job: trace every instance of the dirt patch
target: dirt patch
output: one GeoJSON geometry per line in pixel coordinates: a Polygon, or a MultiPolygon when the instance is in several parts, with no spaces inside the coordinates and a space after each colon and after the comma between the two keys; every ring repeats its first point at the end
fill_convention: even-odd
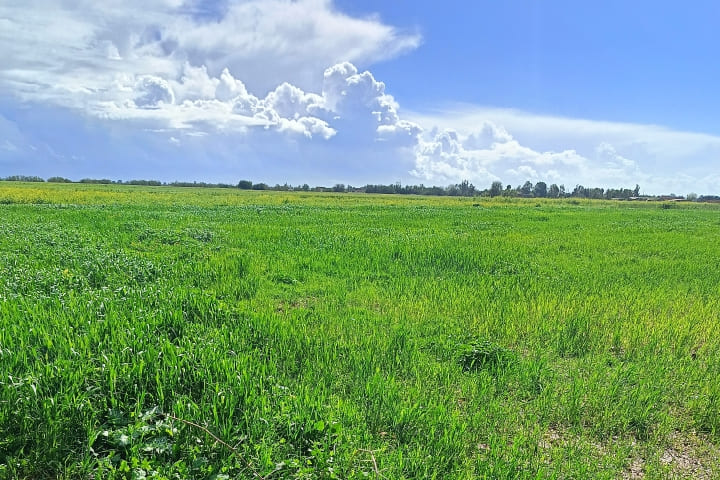
{"type": "Polygon", "coordinates": [[[550,449],[558,445],[563,443],[563,436],[560,431],[556,429],[551,427],[543,436],[539,443],[539,447],[543,449],[550,449]]]}
{"type": "Polygon", "coordinates": [[[623,480],[634,480],[641,479],[645,477],[645,460],[640,457],[636,457],[632,459],[632,460],[626,470],[624,471],[622,476],[623,480]]]}
{"type": "Polygon", "coordinates": [[[276,307],[275,311],[278,313],[285,313],[289,312],[293,310],[301,309],[305,309],[309,310],[313,309],[317,301],[317,297],[300,297],[290,300],[284,300],[280,301],[276,307]]]}
{"type": "Polygon", "coordinates": [[[675,432],[670,438],[670,446],[663,451],[660,457],[660,463],[668,468],[671,475],[675,478],[707,480],[717,479],[720,475],[720,448],[710,442],[706,436],[694,432],[686,433],[675,432]]]}
{"type": "MultiPolygon", "coordinates": [[[[694,432],[675,432],[666,439],[665,447],[640,446],[633,437],[612,437],[603,442],[581,441],[589,455],[601,462],[605,459],[617,458],[617,454],[626,455],[623,467],[612,461],[607,465],[621,468],[618,478],[625,480],[635,480],[647,478],[658,478],[681,479],[706,480],[720,479],[720,446],[713,443],[707,435],[694,432]]],[[[559,427],[550,427],[537,442],[544,462],[549,464],[553,460],[554,450],[561,449],[574,444],[574,437],[559,427]]]]}

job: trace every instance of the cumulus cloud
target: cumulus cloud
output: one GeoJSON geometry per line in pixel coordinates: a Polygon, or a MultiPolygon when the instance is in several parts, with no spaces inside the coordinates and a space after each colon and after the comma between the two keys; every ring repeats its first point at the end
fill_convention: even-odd
{"type": "Polygon", "coordinates": [[[423,126],[439,126],[456,132],[458,145],[451,151],[434,149],[436,131],[428,130],[422,137],[413,173],[419,178],[429,181],[443,181],[461,176],[482,185],[494,178],[517,186],[527,180],[564,183],[569,187],[579,183],[588,186],[633,186],[638,182],[646,193],[661,193],[689,191],[715,192],[720,186],[713,176],[714,166],[720,156],[720,137],[690,132],[675,131],[661,126],[610,122],[547,116],[520,111],[463,105],[454,105],[435,112],[405,114],[408,118],[423,126]]]}
{"type": "Polygon", "coordinates": [[[410,144],[419,131],[412,123],[398,119],[396,103],[369,71],[360,72],[352,62],[377,62],[418,46],[419,36],[403,33],[374,19],[354,19],[337,11],[330,0],[253,0],[215,4],[190,1],[152,0],[108,1],[100,5],[82,0],[70,3],[34,0],[27,5],[0,4],[0,46],[5,53],[6,66],[0,72],[0,88],[25,101],[47,103],[72,108],[100,118],[135,122],[136,127],[156,130],[181,129],[205,135],[214,131],[244,133],[257,127],[307,139],[331,139],[342,127],[349,137],[410,144]]]}
{"type": "Polygon", "coordinates": [[[150,75],[139,77],[134,88],[137,95],[134,102],[139,108],[158,108],[165,104],[172,105],[175,100],[175,95],[170,85],[165,79],[150,75]]]}
{"type": "Polygon", "coordinates": [[[386,93],[384,83],[376,80],[369,71],[359,72],[354,65],[346,62],[330,67],[325,71],[322,92],[322,106],[314,108],[316,112],[324,111],[332,117],[332,122],[338,125],[340,132],[349,143],[372,136],[379,141],[388,142],[395,146],[414,146],[421,128],[415,123],[400,119],[397,103],[392,96],[386,93]]]}
{"type": "Polygon", "coordinates": [[[310,139],[314,138],[329,139],[341,131],[346,142],[386,141],[393,146],[413,146],[421,129],[415,124],[399,117],[397,104],[392,96],[385,92],[385,85],[375,80],[370,71],[360,72],[352,63],[344,62],[326,69],[320,93],[307,92],[285,81],[262,98],[250,93],[241,80],[236,78],[225,68],[219,77],[211,77],[205,68],[192,67],[186,64],[180,77],[169,81],[153,76],[145,76],[117,85],[119,92],[133,92],[132,102],[125,99],[125,93],[118,100],[99,103],[95,113],[107,118],[149,121],[156,120],[156,128],[172,128],[193,129],[201,131],[230,130],[246,131],[248,127],[257,126],[283,133],[296,134],[310,139]]]}
{"type": "Polygon", "coordinates": [[[462,134],[453,129],[431,132],[430,138],[421,140],[416,149],[416,166],[412,173],[418,177],[431,182],[448,182],[466,179],[481,184],[503,179],[516,181],[521,179],[534,181],[552,179],[558,170],[576,174],[587,165],[587,160],[572,150],[539,152],[521,144],[510,135],[506,129],[487,121],[483,121],[478,129],[468,134],[462,134]]]}
{"type": "Polygon", "coordinates": [[[445,130],[435,134],[430,140],[422,141],[416,148],[416,165],[412,173],[418,177],[433,182],[448,182],[458,178],[469,179],[477,181],[493,178],[483,162],[473,156],[473,152],[465,149],[462,140],[455,130],[445,130]]]}
{"type": "MultiPolygon", "coordinates": [[[[343,173],[352,172],[353,177],[377,182],[390,172],[394,178],[406,178],[412,159],[412,147],[417,144],[420,127],[400,118],[396,101],[368,71],[362,72],[348,61],[326,69],[320,93],[307,92],[285,81],[262,97],[256,96],[225,68],[217,78],[210,75],[206,68],[185,64],[178,78],[168,80],[157,76],[118,76],[113,86],[118,93],[116,97],[98,99],[85,110],[75,109],[101,121],[104,128],[115,130],[119,124],[129,143],[132,130],[148,132],[137,144],[138,148],[147,147],[144,157],[163,151],[160,155],[177,159],[179,154],[196,154],[190,162],[197,162],[214,152],[218,160],[209,161],[213,169],[221,169],[220,161],[241,158],[244,165],[258,165],[259,158],[265,162],[262,170],[269,172],[275,170],[269,163],[295,170],[291,175],[308,174],[311,167],[331,176],[333,182],[348,182],[343,173]],[[164,141],[157,145],[151,136],[164,137],[164,141]],[[174,148],[170,154],[162,149],[174,148]],[[313,166],[302,169],[301,164],[313,166]],[[342,139],[332,142],[339,135],[342,139]]],[[[202,170],[206,176],[211,169],[207,165],[202,170]]],[[[225,165],[226,174],[232,170],[225,165]]],[[[131,168],[126,161],[122,166],[131,168]]]]}
{"type": "Polygon", "coordinates": [[[285,82],[269,93],[265,100],[266,105],[277,113],[279,116],[290,119],[296,119],[311,114],[319,114],[326,103],[326,101],[322,96],[311,93],[306,93],[299,88],[285,82]]]}
{"type": "Polygon", "coordinates": [[[465,141],[466,147],[473,150],[477,150],[491,148],[494,144],[511,142],[513,140],[512,136],[506,131],[504,127],[500,126],[488,121],[483,121],[480,125],[474,132],[470,133],[465,141]]]}

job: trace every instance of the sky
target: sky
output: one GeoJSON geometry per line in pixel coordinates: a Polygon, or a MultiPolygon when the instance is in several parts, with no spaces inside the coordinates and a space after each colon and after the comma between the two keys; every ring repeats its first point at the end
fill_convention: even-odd
{"type": "Polygon", "coordinates": [[[467,180],[484,189],[494,181],[516,186],[528,181],[592,187],[641,187],[641,193],[720,194],[720,95],[716,94],[720,76],[718,57],[720,6],[717,2],[616,1],[586,2],[551,0],[462,1],[390,0],[2,0],[0,8],[0,175],[62,176],[72,178],[145,179],[236,183],[243,178],[258,182],[320,185],[382,183],[446,185],[467,180]]]}

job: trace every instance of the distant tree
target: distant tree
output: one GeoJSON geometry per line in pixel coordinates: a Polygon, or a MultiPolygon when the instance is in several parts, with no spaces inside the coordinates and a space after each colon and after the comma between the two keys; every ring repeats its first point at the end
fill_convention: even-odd
{"type": "Polygon", "coordinates": [[[566,190],[564,184],[562,184],[558,187],[559,189],[559,197],[565,197],[566,195],[566,190]]]}
{"type": "Polygon", "coordinates": [[[269,188],[269,186],[267,184],[263,183],[256,183],[258,184],[253,184],[252,187],[253,190],[268,190],[269,188]]]}
{"type": "Polygon", "coordinates": [[[530,181],[526,181],[523,185],[523,186],[518,189],[521,194],[525,195],[529,195],[532,193],[533,189],[533,185],[530,181]]]}
{"type": "Polygon", "coordinates": [[[596,199],[601,199],[603,198],[604,190],[603,188],[589,188],[585,191],[586,193],[586,197],[596,199]]]}
{"type": "Polygon", "coordinates": [[[306,192],[310,190],[310,186],[306,183],[302,185],[300,189],[303,191],[307,191],[306,192]]]}
{"type": "Polygon", "coordinates": [[[693,202],[698,200],[698,194],[691,192],[686,195],[686,200],[690,201],[694,201],[693,202]]]}
{"type": "Polygon", "coordinates": [[[490,197],[494,197],[498,196],[502,194],[503,185],[502,182],[498,181],[493,181],[489,190],[489,195],[490,197]]]}
{"type": "Polygon", "coordinates": [[[344,193],[346,190],[346,188],[344,184],[340,183],[333,185],[332,191],[338,193],[344,193]]]}
{"type": "Polygon", "coordinates": [[[460,195],[465,196],[471,196],[475,195],[476,191],[476,190],[473,184],[472,184],[467,180],[463,180],[459,186],[460,194],[460,195]]]}
{"type": "Polygon", "coordinates": [[[553,198],[558,198],[560,195],[560,191],[558,185],[553,183],[554,184],[551,184],[548,190],[548,197],[553,198]]]}
{"type": "Polygon", "coordinates": [[[542,198],[547,197],[548,193],[547,189],[547,185],[545,182],[539,181],[541,182],[536,183],[533,189],[533,195],[536,197],[540,197],[542,198]]]}
{"type": "Polygon", "coordinates": [[[636,185],[633,191],[633,195],[634,197],[638,197],[639,196],[640,188],[639,184],[636,184],[636,185]]]}
{"type": "Polygon", "coordinates": [[[47,179],[47,182],[54,183],[69,183],[73,182],[70,179],[62,177],[56,176],[47,179]]]}
{"type": "Polygon", "coordinates": [[[240,181],[239,181],[237,186],[240,190],[241,189],[247,190],[252,189],[253,185],[252,181],[248,180],[242,180],[240,181]]]}
{"type": "Polygon", "coordinates": [[[126,182],[118,181],[114,183],[140,186],[160,186],[163,184],[159,181],[155,180],[138,180],[134,179],[126,182]]]}
{"type": "Polygon", "coordinates": [[[628,199],[635,196],[635,190],[624,188],[615,189],[613,188],[608,188],[605,192],[605,199],[628,199]]]}
{"type": "Polygon", "coordinates": [[[576,185],[571,194],[572,197],[586,197],[586,190],[584,186],[580,185],[576,185]]]}
{"type": "Polygon", "coordinates": [[[84,178],[79,181],[79,183],[96,184],[113,184],[112,180],[108,179],[100,179],[84,178]]]}

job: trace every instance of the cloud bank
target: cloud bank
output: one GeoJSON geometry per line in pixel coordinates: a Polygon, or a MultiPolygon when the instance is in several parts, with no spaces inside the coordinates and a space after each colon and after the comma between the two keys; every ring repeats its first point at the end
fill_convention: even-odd
{"type": "MultiPolygon", "coordinates": [[[[480,184],[494,178],[516,185],[527,180],[563,183],[569,188],[579,184],[587,186],[631,186],[638,182],[646,193],[681,193],[696,192],[715,193],[720,191],[720,176],[714,171],[720,160],[720,137],[699,133],[676,131],[661,126],[608,122],[547,116],[506,109],[486,108],[467,105],[455,105],[427,114],[412,113],[407,117],[422,125],[441,125],[453,132],[456,139],[448,153],[448,147],[431,150],[438,153],[419,156],[416,173],[427,178],[440,178],[441,171],[460,171],[484,180],[480,184]],[[475,138],[480,132],[486,143],[478,145],[475,138]]],[[[437,139],[427,145],[438,144],[437,139]]]]}
{"type": "Polygon", "coordinates": [[[672,131],[660,127],[549,117],[515,111],[457,105],[423,114],[402,111],[384,83],[359,67],[387,61],[422,44],[419,35],[401,31],[374,18],[355,19],[338,11],[330,0],[251,0],[241,1],[133,0],[104,2],[35,0],[0,4],[0,51],[4,51],[4,64],[0,68],[0,173],[130,178],[191,179],[234,182],[240,177],[283,183],[404,183],[448,184],[467,179],[481,187],[495,180],[516,185],[528,180],[591,186],[630,186],[640,182],[646,192],[717,192],[719,179],[709,167],[720,154],[720,137],[672,131]]]}

